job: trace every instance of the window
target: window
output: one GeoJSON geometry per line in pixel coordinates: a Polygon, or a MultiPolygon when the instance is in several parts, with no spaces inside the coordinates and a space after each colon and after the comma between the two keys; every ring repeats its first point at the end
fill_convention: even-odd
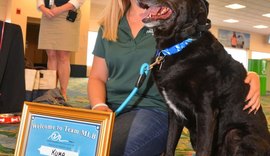
{"type": "Polygon", "coordinates": [[[226,51],[227,49],[227,51],[233,58],[241,63],[242,63],[246,70],[247,68],[248,70],[248,58],[247,51],[242,49],[230,48],[225,48],[226,51]]]}

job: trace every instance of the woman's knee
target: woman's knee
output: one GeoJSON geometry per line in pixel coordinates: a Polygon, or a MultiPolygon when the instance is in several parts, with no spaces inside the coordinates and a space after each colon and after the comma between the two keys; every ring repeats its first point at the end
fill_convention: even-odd
{"type": "Polygon", "coordinates": [[[54,50],[46,50],[47,56],[49,59],[56,59],[57,55],[56,56],[56,51],[54,50]]]}

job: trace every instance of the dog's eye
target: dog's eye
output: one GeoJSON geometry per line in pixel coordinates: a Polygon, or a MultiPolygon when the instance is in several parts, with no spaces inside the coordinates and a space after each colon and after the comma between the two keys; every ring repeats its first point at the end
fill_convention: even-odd
{"type": "Polygon", "coordinates": [[[143,3],[139,3],[139,6],[144,9],[148,9],[150,7],[148,5],[143,3]]]}

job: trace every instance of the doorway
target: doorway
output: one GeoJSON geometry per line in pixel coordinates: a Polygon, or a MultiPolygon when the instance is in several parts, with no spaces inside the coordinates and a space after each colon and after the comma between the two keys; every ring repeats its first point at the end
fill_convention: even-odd
{"type": "Polygon", "coordinates": [[[26,60],[31,62],[36,66],[42,66],[46,68],[47,60],[47,56],[45,50],[39,50],[38,47],[38,42],[40,23],[40,18],[38,18],[28,17],[27,20],[26,39],[25,56],[26,60]]]}

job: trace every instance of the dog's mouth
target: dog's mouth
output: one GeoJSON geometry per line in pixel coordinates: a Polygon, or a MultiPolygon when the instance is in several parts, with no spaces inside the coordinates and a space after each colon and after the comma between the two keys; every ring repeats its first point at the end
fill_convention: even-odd
{"type": "Polygon", "coordinates": [[[143,14],[141,14],[143,21],[143,22],[147,23],[148,22],[159,20],[164,20],[168,18],[169,18],[172,13],[172,10],[170,8],[163,6],[151,6],[153,7],[149,7],[143,14]]]}
{"type": "Polygon", "coordinates": [[[144,9],[146,9],[144,13],[142,14],[141,15],[143,23],[144,23],[149,27],[158,26],[156,25],[160,24],[160,21],[168,19],[172,14],[173,12],[169,7],[165,6],[159,6],[157,5],[149,6],[145,4],[139,3],[139,6],[144,9]]]}

